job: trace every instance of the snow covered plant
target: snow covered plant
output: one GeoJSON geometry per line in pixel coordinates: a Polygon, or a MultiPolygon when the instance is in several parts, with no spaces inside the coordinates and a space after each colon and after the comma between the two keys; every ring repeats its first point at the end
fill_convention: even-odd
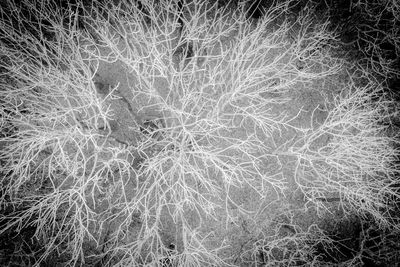
{"type": "Polygon", "coordinates": [[[362,224],[368,219],[383,229],[400,230],[394,215],[399,194],[396,183],[398,148],[392,119],[398,115],[398,109],[385,90],[384,86],[361,66],[339,57],[340,43],[326,21],[317,19],[312,8],[305,5],[298,14],[291,12],[293,1],[278,1],[266,9],[262,18],[254,21],[246,12],[249,2],[225,4],[221,1],[190,0],[94,1],[89,5],[84,1],[60,7],[51,0],[6,1],[1,5],[0,38],[0,120],[1,202],[0,234],[5,241],[1,248],[0,261],[7,264],[67,266],[287,266],[306,264],[326,264],[363,261],[362,253],[366,248],[356,244],[353,254],[339,253],[344,244],[334,238],[333,225],[362,224]]]}

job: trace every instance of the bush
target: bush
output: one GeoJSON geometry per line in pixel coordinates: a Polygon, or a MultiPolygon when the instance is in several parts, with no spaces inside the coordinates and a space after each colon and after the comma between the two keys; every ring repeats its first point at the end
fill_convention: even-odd
{"type": "Polygon", "coordinates": [[[10,236],[24,229],[30,229],[28,236],[38,245],[31,253],[14,251],[4,262],[23,261],[38,266],[57,260],[59,265],[78,266],[143,266],[218,266],[252,264],[284,265],[317,264],[363,260],[360,254],[328,259],[326,253],[339,250],[327,227],[329,212],[339,208],[341,214],[332,220],[338,223],[356,217],[363,221],[370,220],[381,229],[400,230],[396,217],[398,159],[397,136],[389,134],[399,110],[383,87],[364,67],[334,56],[340,45],[328,22],[315,20],[312,7],[306,6],[298,16],[288,16],[290,1],[275,4],[268,9],[260,20],[252,21],[245,16],[246,3],[220,7],[217,3],[201,1],[104,1],[85,6],[82,2],[59,9],[52,1],[23,1],[21,5],[9,0],[1,9],[1,78],[0,85],[1,113],[2,211],[0,234],[10,236]]]}

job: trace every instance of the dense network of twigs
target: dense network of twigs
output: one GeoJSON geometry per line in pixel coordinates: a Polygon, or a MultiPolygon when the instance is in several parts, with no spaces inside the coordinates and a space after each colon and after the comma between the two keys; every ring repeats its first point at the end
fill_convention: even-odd
{"type": "MultiPolygon", "coordinates": [[[[398,114],[398,108],[375,74],[392,75],[395,70],[379,56],[364,64],[335,57],[340,42],[327,21],[315,20],[311,6],[304,7],[295,17],[286,16],[292,1],[280,1],[264,10],[257,21],[251,20],[245,11],[246,3],[231,6],[205,1],[104,1],[85,6],[81,3],[60,9],[51,1],[7,1],[2,4],[0,14],[0,120],[1,204],[0,235],[12,240],[9,250],[3,249],[0,261],[40,266],[57,258],[60,263],[72,266],[110,265],[118,266],[226,266],[244,263],[290,266],[303,263],[323,264],[328,262],[317,251],[322,246],[327,251],[336,247],[330,236],[315,224],[306,229],[295,226],[289,228],[290,236],[261,232],[235,260],[223,253],[229,244],[214,241],[203,227],[208,221],[231,220],[238,214],[248,214],[234,198],[236,188],[250,188],[259,199],[268,199],[271,189],[283,195],[290,179],[318,210],[327,210],[332,194],[345,214],[368,218],[387,231],[398,232],[399,224],[395,216],[398,198],[398,137],[393,132],[393,120],[398,114]],[[131,126],[136,143],[113,139],[111,122],[115,115],[108,102],[100,98],[93,80],[100,62],[120,62],[137,81],[137,86],[131,88],[132,99],[125,100],[129,108],[136,99],[145,99],[143,109],[153,109],[162,114],[162,121],[141,121],[138,116],[131,126]],[[287,112],[281,108],[303,89],[310,88],[324,97],[323,105],[314,108],[308,127],[294,123],[306,109],[301,106],[297,112],[287,112]],[[291,176],[281,170],[274,173],[266,167],[269,161],[283,168],[283,158],[289,158],[295,170],[291,176]],[[174,224],[175,244],[167,244],[163,238],[166,219],[174,224]],[[328,114],[321,123],[312,123],[319,108],[328,114]],[[293,133],[288,140],[277,141],[285,132],[293,133]],[[25,240],[15,239],[15,232],[23,233],[25,240]]],[[[387,1],[388,12],[398,10],[398,2],[387,1]]],[[[363,262],[361,252],[349,260],[349,264],[363,262]]],[[[399,39],[388,33],[387,37],[398,50],[399,39]]],[[[118,97],[115,87],[110,89],[109,97],[118,97]]],[[[385,252],[385,258],[394,257],[394,251],[385,252]]],[[[366,14],[377,10],[365,9],[366,14]]],[[[367,43],[373,48],[373,39],[367,43]]]]}

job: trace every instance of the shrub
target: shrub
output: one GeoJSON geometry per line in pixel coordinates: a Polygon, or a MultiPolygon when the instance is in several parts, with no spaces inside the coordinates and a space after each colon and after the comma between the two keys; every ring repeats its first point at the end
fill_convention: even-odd
{"type": "Polygon", "coordinates": [[[289,11],[290,1],[274,4],[259,21],[249,21],[244,10],[245,2],[232,7],[219,7],[218,3],[199,1],[108,1],[85,6],[81,2],[61,10],[50,1],[23,1],[21,5],[9,0],[3,5],[1,28],[1,75],[0,90],[2,131],[1,141],[3,222],[0,233],[4,235],[30,227],[36,230],[29,235],[42,247],[34,251],[32,262],[37,266],[58,257],[59,264],[88,266],[97,264],[123,266],[148,265],[171,266],[219,266],[245,264],[275,264],[287,265],[330,262],[317,249],[335,250],[335,243],[321,222],[333,205],[344,211],[338,221],[354,216],[371,219],[385,229],[398,229],[398,222],[392,217],[398,196],[396,180],[397,136],[388,135],[398,110],[376,79],[360,66],[333,56],[340,43],[326,21],[316,21],[309,5],[296,17],[284,15],[289,11]],[[302,199],[296,202],[304,214],[316,209],[315,223],[302,222],[291,201],[293,190],[300,193],[302,199]],[[290,218],[289,222],[276,222],[281,218],[290,218]]]}

